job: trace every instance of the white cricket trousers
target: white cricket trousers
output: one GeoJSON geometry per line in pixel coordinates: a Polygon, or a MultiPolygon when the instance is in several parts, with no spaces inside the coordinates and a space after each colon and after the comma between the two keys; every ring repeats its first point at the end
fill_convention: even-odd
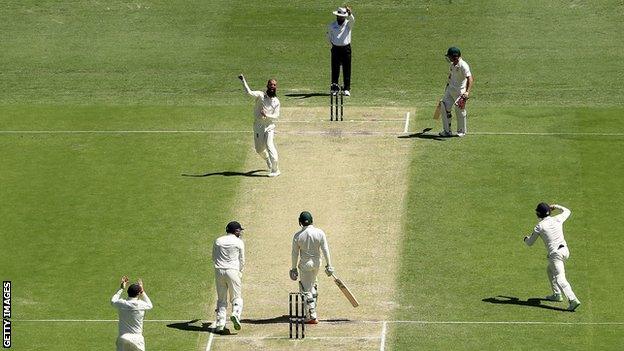
{"type": "Polygon", "coordinates": [[[467,117],[466,119],[467,113],[465,109],[461,109],[454,103],[464,91],[457,92],[447,88],[444,96],[442,100],[446,113],[442,113],[442,118],[443,128],[446,133],[451,133],[451,108],[454,107],[457,120],[457,133],[467,133],[467,117]]]}
{"type": "Polygon", "coordinates": [[[300,282],[301,284],[300,289],[303,294],[306,308],[306,316],[310,319],[317,319],[316,306],[316,295],[317,297],[316,285],[317,277],[319,270],[318,268],[312,268],[306,267],[306,270],[302,270],[299,266],[300,274],[300,282]]]}
{"type": "Polygon", "coordinates": [[[565,246],[550,254],[548,258],[547,274],[554,294],[559,294],[563,293],[571,301],[577,299],[565,275],[565,271],[564,262],[568,259],[570,254],[568,248],[565,246]]]}
{"type": "Polygon", "coordinates": [[[240,318],[242,312],[243,304],[241,289],[241,272],[236,269],[215,269],[215,280],[217,292],[217,305],[216,309],[217,321],[217,326],[225,326],[226,314],[228,303],[228,291],[232,308],[232,314],[240,318]]]}
{"type": "Polygon", "coordinates": [[[274,142],[275,124],[266,125],[258,122],[254,122],[254,139],[255,151],[266,161],[270,171],[275,172],[279,171],[278,164],[278,154],[274,142]]]}
{"type": "Polygon", "coordinates": [[[145,351],[145,345],[144,338],[141,334],[125,333],[117,338],[116,347],[117,345],[117,351],[145,351]]]}

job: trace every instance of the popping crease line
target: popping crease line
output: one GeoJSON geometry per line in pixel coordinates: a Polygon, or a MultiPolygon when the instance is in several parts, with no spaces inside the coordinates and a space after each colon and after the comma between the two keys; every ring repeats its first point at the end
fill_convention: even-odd
{"type": "Polygon", "coordinates": [[[385,351],[385,347],[387,331],[387,323],[385,320],[382,324],[381,338],[380,343],[380,351],[385,351]]]}
{"type": "MultiPolygon", "coordinates": [[[[251,133],[254,131],[248,130],[55,130],[0,130],[0,134],[217,134],[240,133],[251,133]]],[[[623,137],[624,133],[575,132],[470,132],[467,136],[543,136],[604,136],[623,137]]],[[[347,135],[368,136],[391,135],[409,135],[414,133],[397,132],[391,131],[354,131],[332,130],[302,131],[289,131],[277,130],[275,134],[296,135],[347,135]]],[[[423,135],[438,135],[434,133],[430,134],[423,133],[423,135]]]]}
{"type": "MultiPolygon", "coordinates": [[[[538,321],[435,321],[413,320],[358,320],[343,322],[338,322],[326,321],[320,320],[325,324],[400,324],[485,324],[499,324],[522,325],[608,325],[624,325],[624,322],[560,322],[538,321]]],[[[42,323],[47,322],[118,322],[118,319],[32,319],[12,319],[13,322],[38,322],[42,323]]],[[[149,320],[147,318],[144,322],[187,322],[190,320],[177,320],[157,319],[149,320]]],[[[283,322],[278,324],[285,324],[288,322],[283,322]]]]}

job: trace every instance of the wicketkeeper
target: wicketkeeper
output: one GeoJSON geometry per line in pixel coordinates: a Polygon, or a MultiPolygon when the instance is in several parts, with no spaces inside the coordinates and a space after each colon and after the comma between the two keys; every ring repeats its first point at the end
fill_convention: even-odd
{"type": "Polygon", "coordinates": [[[563,232],[563,224],[571,214],[570,210],[562,206],[554,204],[550,205],[543,203],[537,205],[536,212],[539,222],[535,227],[532,234],[524,237],[524,242],[530,247],[538,237],[541,237],[546,247],[548,261],[547,272],[552,291],[552,295],[546,296],[545,299],[559,302],[563,301],[562,293],[568,298],[569,302],[568,310],[573,311],[581,304],[572,290],[572,288],[566,278],[565,272],[564,263],[569,257],[570,253],[563,232]],[[552,210],[558,210],[562,212],[555,216],[550,216],[552,210]]]}
{"type": "Polygon", "coordinates": [[[444,96],[442,102],[445,111],[442,114],[443,131],[439,132],[440,136],[452,136],[451,125],[451,118],[452,116],[451,109],[454,108],[457,119],[457,136],[461,137],[465,136],[467,132],[466,117],[467,115],[465,107],[473,86],[474,80],[467,62],[462,59],[460,49],[456,47],[450,47],[447,51],[446,57],[450,64],[450,70],[444,96]]]}
{"type": "Polygon", "coordinates": [[[300,279],[300,290],[304,295],[306,310],[305,324],[317,324],[316,298],[317,294],[316,287],[317,276],[320,268],[320,253],[322,252],[326,263],[325,272],[329,277],[335,271],[331,264],[330,253],[327,240],[324,231],[313,226],[313,217],[309,212],[305,211],[299,215],[299,225],[303,228],[294,234],[292,242],[292,252],[291,256],[292,260],[291,269],[289,273],[290,277],[293,281],[300,279]]]}

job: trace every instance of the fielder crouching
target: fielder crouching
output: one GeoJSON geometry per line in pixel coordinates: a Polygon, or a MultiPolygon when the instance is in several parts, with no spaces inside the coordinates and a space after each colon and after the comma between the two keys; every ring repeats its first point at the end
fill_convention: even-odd
{"type": "Polygon", "coordinates": [[[299,224],[303,228],[294,234],[292,242],[292,260],[291,269],[289,273],[291,279],[295,281],[300,277],[300,291],[304,294],[306,313],[305,324],[318,324],[316,307],[317,297],[316,281],[320,266],[320,252],[322,251],[326,264],[325,271],[329,277],[335,271],[331,264],[330,254],[327,240],[324,231],[312,225],[313,221],[312,215],[309,212],[305,211],[299,215],[299,224]]]}

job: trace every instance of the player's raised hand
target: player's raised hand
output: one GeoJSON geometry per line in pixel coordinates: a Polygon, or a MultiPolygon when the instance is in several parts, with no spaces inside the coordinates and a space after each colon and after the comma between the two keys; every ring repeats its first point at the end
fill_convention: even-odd
{"type": "Polygon", "coordinates": [[[238,75],[238,78],[242,81],[244,81],[244,76],[242,73],[238,75]]]}
{"type": "Polygon", "coordinates": [[[122,275],[120,287],[123,289],[125,289],[129,281],[128,277],[124,275],[123,277],[122,275]]]}
{"type": "Polygon", "coordinates": [[[144,291],[144,288],[142,279],[139,278],[137,282],[137,283],[141,288],[140,294],[141,293],[145,292],[144,291]]]}

